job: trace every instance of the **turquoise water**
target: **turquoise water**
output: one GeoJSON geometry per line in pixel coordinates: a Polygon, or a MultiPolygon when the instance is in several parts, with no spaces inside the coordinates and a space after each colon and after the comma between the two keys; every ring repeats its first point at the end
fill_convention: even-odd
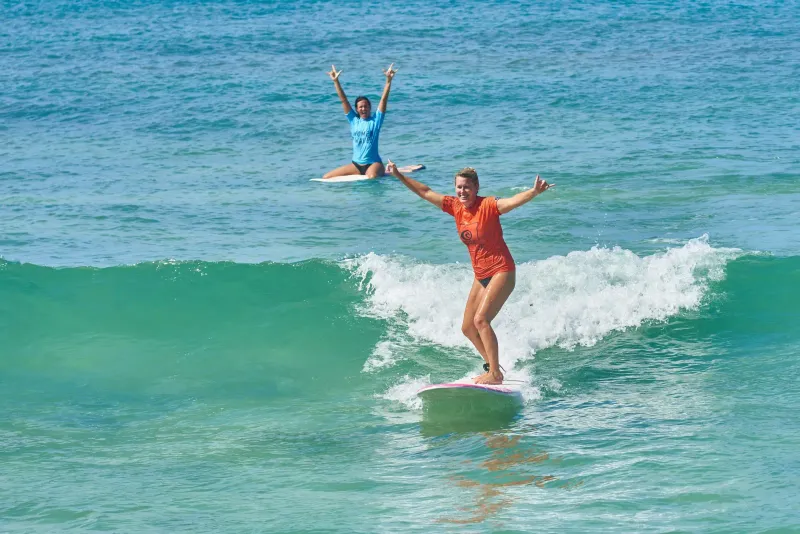
{"type": "Polygon", "coordinates": [[[429,5],[423,3],[75,2],[0,5],[0,267],[0,532],[120,531],[271,532],[620,532],[800,532],[800,333],[800,133],[798,126],[800,11],[796,5],[554,2],[530,6],[509,2],[429,5]],[[348,127],[326,72],[335,62],[348,95],[379,98],[382,70],[392,61],[399,67],[381,139],[381,154],[402,164],[425,163],[418,179],[448,193],[456,168],[475,166],[486,195],[508,196],[530,185],[538,172],[558,187],[503,219],[505,235],[519,267],[517,288],[495,324],[508,377],[522,382],[525,404],[512,419],[433,420],[424,415],[414,391],[426,384],[474,375],[481,362],[458,330],[471,277],[467,254],[450,220],[391,180],[336,185],[308,182],[349,158],[348,127]]]}

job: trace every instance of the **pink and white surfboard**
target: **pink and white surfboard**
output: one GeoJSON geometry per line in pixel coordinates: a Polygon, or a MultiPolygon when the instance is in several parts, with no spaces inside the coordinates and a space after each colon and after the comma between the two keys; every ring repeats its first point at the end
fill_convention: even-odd
{"type": "Polygon", "coordinates": [[[434,401],[437,399],[455,399],[474,400],[483,398],[487,400],[501,398],[517,402],[522,403],[522,395],[520,386],[517,384],[503,384],[499,385],[475,384],[471,379],[468,378],[450,383],[433,384],[420,389],[416,394],[424,401],[434,401]]]}

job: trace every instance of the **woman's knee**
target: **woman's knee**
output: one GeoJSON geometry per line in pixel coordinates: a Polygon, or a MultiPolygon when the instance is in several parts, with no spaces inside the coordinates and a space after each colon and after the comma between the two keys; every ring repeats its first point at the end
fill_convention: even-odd
{"type": "Polygon", "coordinates": [[[468,338],[471,338],[478,333],[473,323],[464,322],[461,329],[462,333],[468,338]]]}
{"type": "Polygon", "coordinates": [[[490,322],[484,314],[477,314],[474,316],[473,323],[474,327],[479,331],[483,330],[485,328],[490,326],[490,322]]]}

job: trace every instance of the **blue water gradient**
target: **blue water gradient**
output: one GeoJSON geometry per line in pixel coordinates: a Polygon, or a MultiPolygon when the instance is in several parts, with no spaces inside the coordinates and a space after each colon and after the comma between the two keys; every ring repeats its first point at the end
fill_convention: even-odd
{"type": "Polygon", "coordinates": [[[800,7],[794,2],[458,2],[77,1],[0,2],[0,444],[0,531],[387,532],[473,531],[478,532],[790,532],[800,530],[800,474],[798,258],[800,254],[800,7]],[[457,331],[470,272],[452,221],[389,178],[349,185],[308,182],[351,158],[348,126],[326,71],[335,63],[348,96],[379,99],[384,69],[393,61],[398,68],[381,137],[381,154],[401,164],[426,164],[416,176],[439,192],[449,193],[457,168],[477,167],[483,195],[511,196],[541,175],[558,186],[502,220],[509,247],[522,268],[517,291],[499,319],[501,349],[533,391],[516,419],[448,426],[426,422],[413,402],[416,384],[460,378],[478,369],[478,360],[457,331]]]}

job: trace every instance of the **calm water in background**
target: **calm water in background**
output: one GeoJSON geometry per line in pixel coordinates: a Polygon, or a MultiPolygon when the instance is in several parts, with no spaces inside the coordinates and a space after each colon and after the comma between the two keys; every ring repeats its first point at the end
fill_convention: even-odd
{"type": "Polygon", "coordinates": [[[557,3],[427,4],[190,2],[54,2],[0,7],[0,313],[0,531],[424,531],[791,531],[799,529],[800,421],[799,415],[800,179],[800,9],[794,4],[557,3]],[[508,376],[524,381],[526,403],[516,420],[447,425],[426,422],[414,393],[421,385],[475,374],[479,361],[458,330],[472,272],[451,220],[390,179],[338,185],[309,182],[350,157],[348,127],[326,72],[335,63],[349,98],[364,94],[377,105],[387,64],[399,66],[381,139],[381,154],[402,164],[425,163],[418,179],[449,193],[456,168],[476,166],[485,195],[509,196],[529,186],[538,172],[558,187],[504,218],[505,235],[519,266],[517,289],[495,323],[508,376]]]}

